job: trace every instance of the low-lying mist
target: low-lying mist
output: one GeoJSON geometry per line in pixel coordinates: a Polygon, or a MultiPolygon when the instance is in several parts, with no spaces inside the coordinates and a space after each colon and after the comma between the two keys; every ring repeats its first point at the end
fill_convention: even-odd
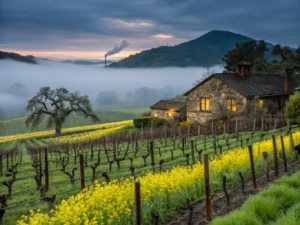
{"type": "MultiPolygon", "coordinates": [[[[81,95],[88,95],[93,103],[96,103],[99,92],[115,92],[120,101],[127,101],[129,96],[136,94],[137,96],[142,87],[148,90],[155,91],[157,98],[165,96],[178,95],[183,93],[192,87],[194,82],[200,79],[206,68],[193,67],[189,68],[160,68],[150,69],[146,68],[138,69],[118,69],[104,68],[97,66],[86,66],[67,64],[49,61],[40,61],[40,64],[34,65],[7,60],[0,60],[0,113],[18,108],[24,109],[28,99],[32,97],[42,86],[49,86],[52,88],[65,87],[71,91],[79,91],[81,95]]],[[[217,73],[223,70],[223,66],[216,66],[213,68],[217,73]]]]}

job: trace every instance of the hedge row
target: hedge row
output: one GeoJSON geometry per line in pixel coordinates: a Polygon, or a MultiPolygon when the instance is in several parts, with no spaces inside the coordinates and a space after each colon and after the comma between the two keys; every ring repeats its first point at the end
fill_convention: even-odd
{"type": "Polygon", "coordinates": [[[136,118],[133,120],[134,124],[135,127],[139,129],[143,127],[143,128],[152,127],[157,127],[162,126],[168,124],[168,121],[166,119],[153,117],[142,117],[140,118],[136,118]]]}

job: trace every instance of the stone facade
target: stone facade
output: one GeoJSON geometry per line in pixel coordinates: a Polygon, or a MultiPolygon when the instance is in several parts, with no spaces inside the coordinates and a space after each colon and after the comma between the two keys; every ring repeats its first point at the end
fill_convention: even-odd
{"type": "Polygon", "coordinates": [[[179,116],[180,113],[178,112],[169,112],[168,110],[156,109],[151,109],[151,115],[152,117],[167,118],[173,118],[179,116]],[[170,117],[168,117],[168,113],[170,113],[170,117]]]}
{"type": "Polygon", "coordinates": [[[236,111],[232,112],[232,116],[237,117],[235,116],[240,116],[243,111],[244,107],[247,102],[247,98],[242,95],[220,80],[214,77],[213,77],[195,89],[186,96],[187,120],[194,122],[198,122],[203,124],[212,119],[213,119],[219,109],[220,111],[220,104],[226,104],[226,100],[229,98],[232,98],[236,100],[236,111]],[[200,111],[200,98],[210,98],[210,111],[200,111]]]}
{"type": "MultiPolygon", "coordinates": [[[[248,101],[253,101],[253,98],[247,98],[220,80],[214,77],[211,78],[186,95],[187,120],[204,124],[210,120],[215,119],[220,111],[220,107],[226,108],[226,101],[228,98],[236,100],[236,111],[231,113],[231,118],[239,118],[243,117],[244,108],[248,101]],[[210,98],[210,111],[200,111],[200,98],[210,98]]],[[[279,95],[279,96],[262,97],[258,98],[263,101],[263,106],[266,107],[270,116],[275,116],[278,112],[282,112],[284,108],[288,96],[279,95]]]]}

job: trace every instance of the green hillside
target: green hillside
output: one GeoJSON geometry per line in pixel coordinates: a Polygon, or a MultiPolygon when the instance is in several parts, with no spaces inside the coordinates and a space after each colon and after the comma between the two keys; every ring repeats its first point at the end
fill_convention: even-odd
{"type": "MultiPolygon", "coordinates": [[[[109,67],[125,67],[129,68],[138,67],[162,67],[175,66],[179,67],[196,66],[207,67],[219,64],[223,64],[222,59],[226,52],[234,47],[237,42],[245,42],[253,39],[252,38],[227,31],[221,31],[215,30],[209,32],[198,38],[175,46],[163,46],[143,51],[140,53],[133,55],[114,63],[110,64],[109,67]]],[[[272,48],[273,45],[268,43],[268,48],[272,48]]]]}

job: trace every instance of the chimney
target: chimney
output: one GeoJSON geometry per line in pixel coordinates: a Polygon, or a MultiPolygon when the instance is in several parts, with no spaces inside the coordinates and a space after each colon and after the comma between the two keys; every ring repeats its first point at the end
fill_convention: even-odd
{"type": "Polygon", "coordinates": [[[252,64],[250,62],[242,61],[240,62],[236,65],[236,72],[238,73],[242,76],[246,76],[250,74],[251,70],[251,68],[252,64]]]}
{"type": "Polygon", "coordinates": [[[286,72],[285,76],[284,85],[284,91],[287,95],[289,92],[289,79],[290,77],[288,73],[286,72]]]}
{"type": "Polygon", "coordinates": [[[106,65],[106,61],[107,55],[105,53],[105,67],[106,65]]]}

